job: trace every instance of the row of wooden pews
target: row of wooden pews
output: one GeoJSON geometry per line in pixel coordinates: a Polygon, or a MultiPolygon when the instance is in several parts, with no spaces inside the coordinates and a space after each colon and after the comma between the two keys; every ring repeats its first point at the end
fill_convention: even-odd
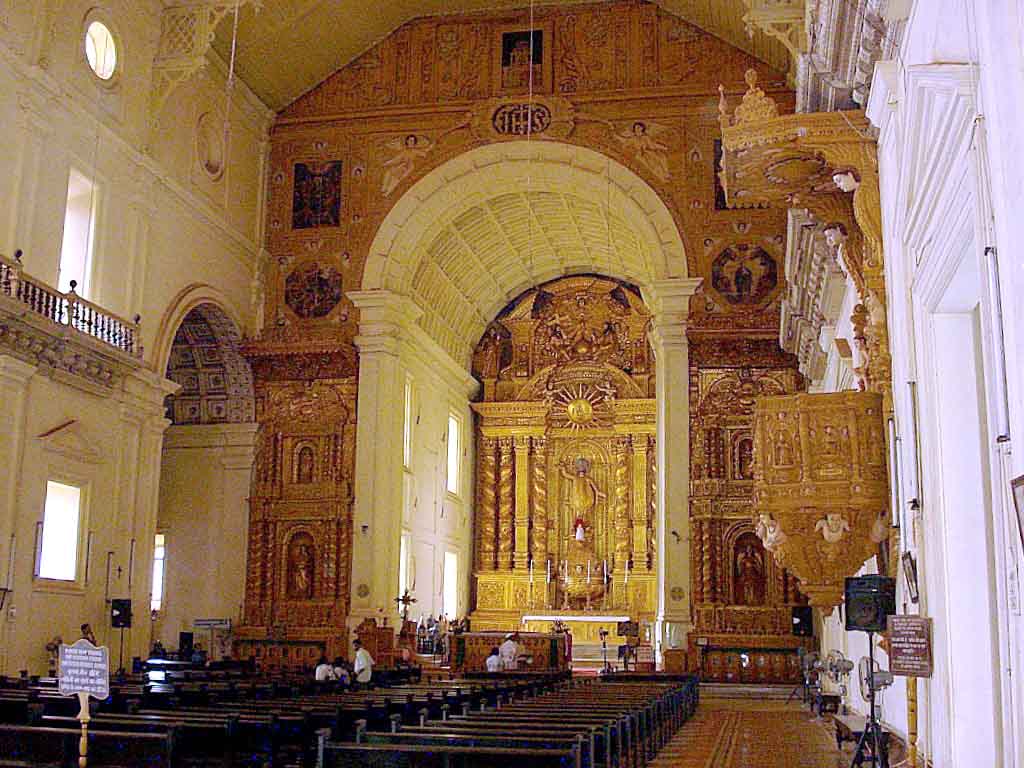
{"type": "MultiPolygon", "coordinates": [[[[138,681],[114,681],[110,700],[98,704],[90,716],[90,765],[96,768],[131,766],[297,766],[313,766],[317,761],[318,734],[339,743],[355,739],[358,729],[378,729],[383,732],[417,726],[479,711],[490,711],[509,701],[536,697],[565,683],[565,676],[529,676],[525,679],[435,681],[429,684],[410,682],[358,691],[332,691],[300,679],[234,679],[230,696],[224,696],[217,687],[224,679],[193,674],[190,679],[149,684],[138,681]],[[211,696],[198,700],[191,696],[194,686],[204,686],[211,696]],[[151,688],[169,686],[171,691],[153,693],[151,688]]],[[[58,696],[53,680],[0,680],[0,766],[76,766],[79,729],[76,700],[58,696]]]]}
{"type": "Polygon", "coordinates": [[[411,725],[405,719],[393,718],[390,730],[384,731],[365,723],[358,724],[355,741],[335,742],[327,729],[318,733],[317,768],[337,766],[379,766],[490,768],[520,766],[590,768],[642,768],[695,711],[699,698],[696,678],[667,678],[661,676],[648,680],[586,678],[561,682],[555,687],[536,694],[528,691],[519,696],[512,692],[492,704],[485,702],[469,711],[411,725]]]}

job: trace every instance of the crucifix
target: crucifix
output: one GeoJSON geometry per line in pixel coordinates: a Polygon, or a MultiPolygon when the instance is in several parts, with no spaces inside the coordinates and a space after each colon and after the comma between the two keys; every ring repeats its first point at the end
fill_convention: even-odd
{"type": "Polygon", "coordinates": [[[396,604],[402,605],[402,615],[403,621],[408,621],[409,606],[418,602],[418,600],[412,597],[407,588],[401,597],[395,598],[396,604]]]}

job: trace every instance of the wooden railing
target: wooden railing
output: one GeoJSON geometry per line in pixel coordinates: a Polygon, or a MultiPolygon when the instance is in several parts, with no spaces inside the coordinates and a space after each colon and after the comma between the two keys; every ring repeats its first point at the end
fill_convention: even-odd
{"type": "Polygon", "coordinates": [[[117,349],[133,357],[141,359],[143,351],[139,335],[139,315],[132,321],[126,320],[75,294],[76,281],[71,281],[71,290],[65,294],[24,273],[19,249],[12,260],[0,254],[0,294],[20,302],[28,307],[33,313],[59,325],[63,325],[117,349]]]}

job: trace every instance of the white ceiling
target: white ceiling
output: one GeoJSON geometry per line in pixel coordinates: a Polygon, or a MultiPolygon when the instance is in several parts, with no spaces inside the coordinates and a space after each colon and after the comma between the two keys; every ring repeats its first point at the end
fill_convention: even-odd
{"type": "MultiPolygon", "coordinates": [[[[265,104],[275,110],[281,109],[343,67],[403,24],[418,17],[527,7],[527,0],[264,0],[261,11],[246,3],[240,12],[236,67],[240,76],[265,104]]],[[[747,36],[742,18],[747,9],[742,0],[657,0],[657,5],[784,72],[790,59],[781,44],[756,31],[751,39],[747,36]]],[[[225,60],[229,59],[233,21],[230,12],[218,26],[214,47],[225,60]]],[[[550,0],[537,5],[577,5],[581,0],[550,0]]]]}

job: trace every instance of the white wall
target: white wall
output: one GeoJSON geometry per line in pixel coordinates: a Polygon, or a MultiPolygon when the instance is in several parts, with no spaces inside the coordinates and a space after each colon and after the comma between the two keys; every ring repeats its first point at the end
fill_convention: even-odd
{"type": "MultiPolygon", "coordinates": [[[[1024,48],[1022,4],[1014,0],[922,0],[914,4],[898,60],[877,66],[867,113],[879,130],[879,156],[895,410],[900,437],[900,505],[905,524],[901,545],[918,556],[921,604],[908,603],[901,574],[897,604],[934,619],[935,675],[918,683],[920,748],[936,767],[1022,765],[1021,609],[1016,593],[1021,549],[1008,493],[1010,477],[1024,473],[1024,457],[1009,450],[1024,428],[1021,369],[1024,317],[1019,300],[1024,283],[1024,261],[1015,249],[1024,237],[1019,163],[1024,149],[1024,48]]],[[[835,618],[826,621],[822,648],[841,647],[855,657],[863,652],[861,635],[843,633],[835,618]]],[[[899,733],[907,733],[903,680],[886,694],[885,718],[899,733]]]]}
{"type": "Polygon", "coordinates": [[[165,434],[160,480],[159,510],[156,531],[165,535],[166,557],[163,603],[154,636],[168,648],[177,648],[179,631],[191,631],[195,619],[226,618],[238,623],[244,596],[249,509],[248,500],[257,424],[213,424],[170,427],[165,434]]]}
{"type": "Polygon", "coordinates": [[[473,503],[474,437],[473,415],[468,403],[469,374],[456,375],[453,362],[440,350],[410,344],[402,346],[401,369],[413,384],[413,441],[410,466],[403,468],[402,531],[411,540],[409,570],[410,592],[419,602],[410,609],[410,618],[418,618],[419,614],[438,616],[443,610],[443,573],[445,551],[455,552],[459,560],[459,617],[468,613],[470,575],[472,567],[472,544],[471,527],[473,503]],[[449,412],[461,419],[461,469],[457,493],[447,492],[447,429],[449,412]]]}
{"type": "Polygon", "coordinates": [[[23,248],[25,272],[55,286],[70,167],[91,175],[99,184],[90,296],[103,307],[126,318],[141,314],[145,366],[122,387],[106,394],[52,375],[47,369],[19,373],[0,348],[4,392],[23,404],[5,414],[7,429],[0,430],[0,473],[6,494],[0,504],[0,563],[8,563],[14,533],[13,589],[0,625],[0,671],[46,671],[43,643],[59,631],[67,640],[82,621],[91,620],[101,641],[117,640],[108,628],[104,574],[106,551],[126,574],[132,538],[136,540],[133,589],[137,619],[126,654],[143,652],[149,645],[148,598],[159,472],[164,386],[156,350],[168,348],[176,328],[169,318],[184,314],[176,304],[189,287],[203,284],[244,332],[254,329],[248,300],[262,241],[263,171],[271,113],[239,82],[233,94],[228,168],[214,179],[198,164],[197,118],[225,105],[224,65],[211,55],[205,69],[176,88],[159,116],[150,115],[153,63],[160,37],[161,1],[152,0],[50,0],[30,3],[0,3],[0,124],[5,128],[0,155],[0,252],[9,257],[23,248]],[[91,580],[76,591],[59,595],[41,591],[32,580],[34,527],[41,518],[45,468],[36,436],[72,418],[103,458],[88,464],[92,484],[90,525],[94,532],[91,580]],[[109,85],[102,84],[87,67],[83,51],[84,27],[94,13],[116,33],[122,69],[109,85]]]}

